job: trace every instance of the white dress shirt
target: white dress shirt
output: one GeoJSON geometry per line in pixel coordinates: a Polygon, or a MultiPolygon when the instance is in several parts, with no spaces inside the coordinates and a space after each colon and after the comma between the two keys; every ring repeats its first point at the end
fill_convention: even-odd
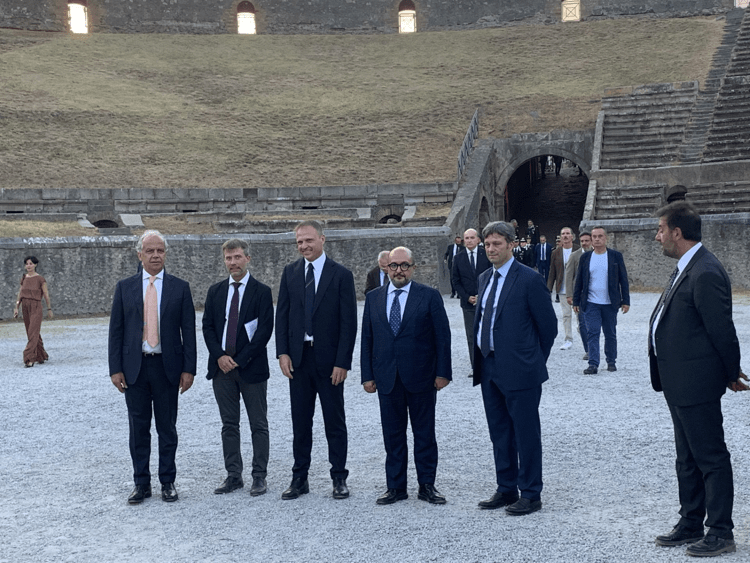
{"type": "MultiPolygon", "coordinates": [[[[222,339],[222,349],[226,351],[226,342],[227,330],[232,299],[235,289],[232,284],[236,281],[229,275],[229,285],[225,309],[225,320],[222,339]]],[[[245,290],[250,277],[249,271],[245,275],[239,282],[241,284],[237,289],[239,292],[238,313],[241,306],[245,290]]],[[[240,326],[238,322],[238,332],[240,328],[240,326]]]]}
{"type": "MultiPolygon", "coordinates": [[[[515,259],[512,257],[498,269],[493,266],[489,282],[486,287],[481,300],[482,309],[481,310],[483,316],[486,309],[493,282],[493,278],[496,272],[500,271],[500,277],[497,281],[497,288],[491,310],[495,312],[497,307],[504,283],[510,268],[515,259]]],[[[490,329],[490,350],[494,352],[494,327],[496,314],[493,314],[490,329]]],[[[476,342],[481,342],[481,333],[482,319],[480,316],[479,331],[476,342]]]]}

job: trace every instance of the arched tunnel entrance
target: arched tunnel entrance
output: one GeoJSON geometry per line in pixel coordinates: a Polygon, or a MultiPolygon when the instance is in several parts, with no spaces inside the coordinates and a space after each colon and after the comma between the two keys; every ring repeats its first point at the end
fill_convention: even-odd
{"type": "Polygon", "coordinates": [[[579,224],[582,219],[588,190],[587,167],[582,163],[577,163],[560,155],[541,154],[523,162],[512,174],[507,182],[504,197],[504,216],[507,221],[514,219],[518,222],[520,236],[526,234],[527,220],[532,220],[537,227],[537,233],[546,235],[548,242],[554,245],[555,238],[563,227],[569,226],[577,233],[579,224]]]}

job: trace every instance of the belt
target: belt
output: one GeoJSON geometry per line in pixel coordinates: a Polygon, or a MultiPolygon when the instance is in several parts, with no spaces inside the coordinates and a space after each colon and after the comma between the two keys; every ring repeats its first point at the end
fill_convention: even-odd
{"type": "Polygon", "coordinates": [[[145,357],[150,357],[161,356],[161,353],[157,353],[153,352],[150,353],[144,352],[141,354],[145,357]]]}
{"type": "Polygon", "coordinates": [[[313,347],[314,343],[314,341],[303,341],[303,346],[312,347],[313,347]]]}

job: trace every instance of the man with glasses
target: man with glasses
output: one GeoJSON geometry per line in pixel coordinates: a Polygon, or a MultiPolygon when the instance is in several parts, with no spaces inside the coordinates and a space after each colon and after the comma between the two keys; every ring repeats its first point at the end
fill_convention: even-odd
{"type": "Polygon", "coordinates": [[[380,505],[391,504],[407,498],[407,467],[408,463],[407,424],[410,418],[414,439],[414,458],[419,486],[418,498],[432,504],[443,504],[447,501],[434,486],[438,457],[435,427],[436,393],[451,381],[451,341],[450,328],[442,297],[436,289],[411,281],[415,268],[413,256],[409,248],[399,247],[390,253],[389,275],[391,283],[367,294],[363,317],[361,347],[361,380],[365,391],[371,393],[378,392],[386,457],[387,491],[375,501],[380,505]]]}

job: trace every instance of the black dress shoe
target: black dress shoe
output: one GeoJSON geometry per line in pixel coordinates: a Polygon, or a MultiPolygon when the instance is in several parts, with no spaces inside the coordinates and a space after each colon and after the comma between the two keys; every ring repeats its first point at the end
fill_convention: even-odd
{"type": "Polygon", "coordinates": [[[432,504],[446,504],[446,500],[444,496],[435,488],[433,484],[422,484],[419,488],[418,495],[418,499],[426,501],[432,504]]]}
{"type": "Polygon", "coordinates": [[[593,374],[597,374],[598,370],[599,369],[595,366],[590,366],[582,372],[587,375],[593,374]]]}
{"type": "Polygon", "coordinates": [[[688,543],[694,543],[704,538],[703,527],[696,529],[691,529],[683,525],[678,524],[670,533],[656,537],[655,543],[660,546],[665,546],[669,547],[678,546],[688,543]]]}
{"type": "Polygon", "coordinates": [[[607,371],[612,372],[616,372],[617,370],[617,368],[615,364],[613,362],[612,364],[608,364],[607,371]]]}
{"type": "Polygon", "coordinates": [[[166,483],[162,485],[162,491],[161,495],[163,501],[168,502],[174,502],[178,500],[178,495],[174,485],[174,483],[166,483]]]}
{"type": "Polygon", "coordinates": [[[392,504],[398,501],[405,500],[409,497],[405,489],[392,489],[388,488],[386,492],[376,499],[376,504],[381,505],[385,505],[392,504]]]}
{"type": "Polygon", "coordinates": [[[717,556],[723,553],[732,553],[736,551],[736,546],[734,540],[730,538],[721,538],[712,534],[707,534],[706,536],[695,543],[690,544],[686,551],[687,555],[699,557],[710,557],[717,556]]]}
{"type": "Polygon", "coordinates": [[[507,514],[516,516],[519,515],[525,515],[530,514],[539,510],[542,508],[542,504],[541,500],[537,500],[533,501],[527,498],[521,497],[519,500],[505,508],[507,514]]]}
{"type": "Polygon", "coordinates": [[[142,503],[145,498],[150,498],[152,494],[151,484],[144,485],[140,485],[136,484],[133,490],[126,501],[130,504],[138,504],[142,503]]]}
{"type": "Polygon", "coordinates": [[[296,499],[303,494],[309,493],[309,484],[307,479],[298,478],[294,478],[291,483],[289,488],[285,490],[282,494],[281,498],[284,500],[296,499]]]}
{"type": "Polygon", "coordinates": [[[346,484],[346,480],[343,478],[333,478],[333,491],[332,495],[334,499],[344,499],[349,497],[349,491],[346,484]]]}
{"type": "Polygon", "coordinates": [[[252,485],[249,491],[251,496],[259,496],[267,492],[267,488],[266,479],[261,477],[253,477],[252,485]]]}
{"type": "Polygon", "coordinates": [[[236,477],[228,476],[222,483],[219,487],[214,490],[214,494],[224,494],[232,492],[236,490],[244,487],[244,483],[242,477],[236,477]]]}
{"type": "Polygon", "coordinates": [[[478,505],[481,509],[495,509],[513,504],[518,501],[519,498],[517,494],[496,492],[490,499],[484,500],[479,502],[478,505]]]}

